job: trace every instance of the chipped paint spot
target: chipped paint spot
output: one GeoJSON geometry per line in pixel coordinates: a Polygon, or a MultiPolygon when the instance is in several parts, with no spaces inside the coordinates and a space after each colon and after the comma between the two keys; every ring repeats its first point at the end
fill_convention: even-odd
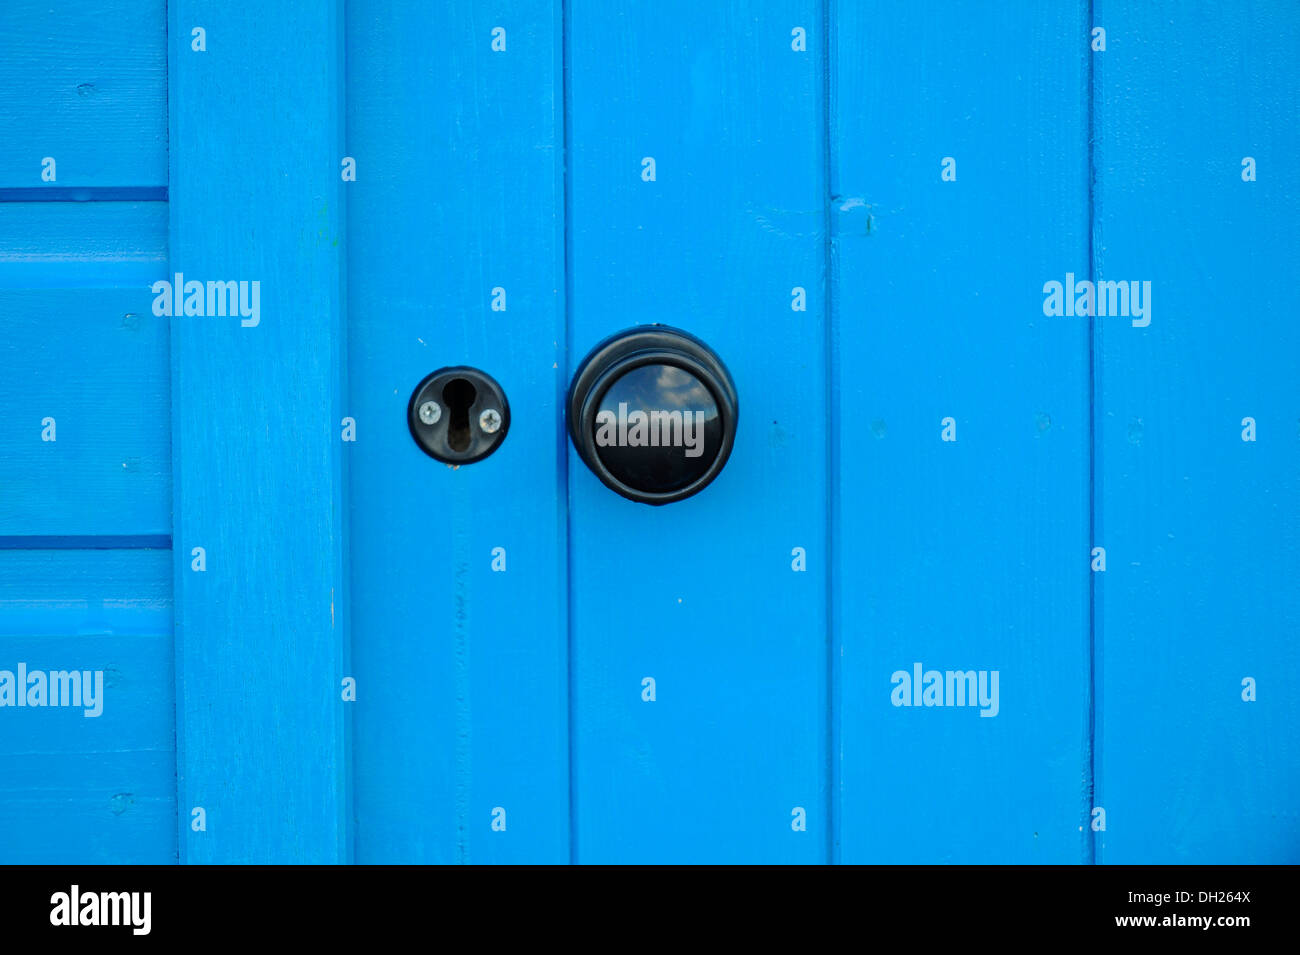
{"type": "Polygon", "coordinates": [[[121,815],[134,805],[135,801],[134,793],[116,793],[110,799],[110,811],[115,815],[121,815]]]}

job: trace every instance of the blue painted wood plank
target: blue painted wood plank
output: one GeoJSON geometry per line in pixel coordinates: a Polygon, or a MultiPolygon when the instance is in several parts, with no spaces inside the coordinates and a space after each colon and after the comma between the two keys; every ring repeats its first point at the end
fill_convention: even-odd
{"type": "Polygon", "coordinates": [[[152,315],[152,296],[146,286],[133,289],[0,289],[0,319],[5,331],[0,347],[0,407],[0,429],[0,537],[44,536],[147,535],[165,539],[171,534],[168,320],[152,315]]]}
{"type": "MultiPolygon", "coordinates": [[[[104,609],[144,614],[150,619],[159,619],[158,614],[171,611],[171,577],[161,575],[157,567],[171,559],[157,549],[121,551],[106,554],[85,551],[70,554],[51,549],[33,549],[23,553],[0,553],[0,607],[8,614],[27,606],[47,609],[51,614],[66,609],[75,614],[87,609],[89,600],[107,601],[104,609]]],[[[57,623],[55,633],[78,632],[82,629],[80,617],[70,631],[66,622],[57,623]]],[[[133,624],[126,632],[165,632],[154,627],[133,624]]],[[[116,632],[117,628],[110,626],[92,632],[116,632]]],[[[6,632],[32,632],[23,626],[6,632]]]]}
{"type": "Polygon", "coordinates": [[[1086,4],[947,4],[941,17],[916,5],[837,3],[832,21],[835,298],[838,541],[837,592],[840,652],[841,859],[846,862],[1079,862],[1087,859],[1085,802],[1088,767],[1088,328],[1086,320],[1044,317],[1043,283],[1088,270],[1086,4]],[[962,706],[946,672],[984,674],[987,705],[962,706]],[[915,667],[943,678],[942,706],[929,706],[912,682],[915,667]],[[956,180],[943,179],[945,157],[955,160],[956,180]]]}
{"type": "Polygon", "coordinates": [[[1293,311],[1293,286],[1300,258],[1294,166],[1300,147],[1295,107],[1300,97],[1300,12],[1290,3],[1181,5],[1106,1],[1096,13],[1109,44],[1097,62],[1097,267],[1100,280],[1151,282],[1149,324],[1137,328],[1125,317],[1098,317],[1099,542],[1107,548],[1108,569],[1098,577],[1098,802],[1106,811],[1106,830],[1097,833],[1098,860],[1109,863],[1293,863],[1300,860],[1300,753],[1295,728],[1300,722],[1300,660],[1294,642],[1300,621],[1300,339],[1293,311]],[[1247,678],[1255,681],[1255,701],[1245,700],[1247,678]],[[1247,156],[1253,161],[1255,180],[1245,181],[1247,156]]]}
{"type": "Polygon", "coordinates": [[[355,708],[357,859],[366,862],[563,862],[569,859],[563,429],[558,397],[565,385],[563,353],[562,138],[559,4],[449,5],[399,18],[386,2],[348,3],[348,154],[356,159],[356,181],[348,184],[350,405],[358,431],[348,450],[352,515],[353,643],[359,695],[355,708]],[[427,456],[412,442],[406,406],[418,381],[437,368],[460,364],[480,367],[501,382],[511,406],[511,429],[498,451],[483,461],[453,469],[427,456]],[[494,288],[504,289],[504,311],[492,311],[494,288]],[[504,549],[504,571],[493,570],[493,550],[504,549]],[[503,809],[505,830],[492,829],[497,808],[503,809]]]}
{"type": "Polygon", "coordinates": [[[162,0],[56,0],[8,0],[0,9],[0,129],[6,130],[5,147],[0,153],[0,188],[116,187],[160,187],[167,183],[166,3],[162,0]]]}
{"type": "Polygon", "coordinates": [[[828,851],[827,716],[824,219],[821,9],[812,1],[743,6],[679,2],[622,8],[577,0],[567,25],[570,135],[570,372],[598,339],[636,323],[661,322],[682,327],[706,340],[728,364],[737,384],[740,412],[735,452],[717,480],[699,495],[658,509],[630,502],[603,487],[573,453],[569,459],[577,856],[581,862],[824,862],[828,851]],[[807,571],[794,571],[794,548],[806,550],[807,571]],[[655,679],[656,701],[643,700],[643,679],[655,679]],[[807,310],[795,311],[796,289],[802,289],[807,310]],[[796,29],[806,36],[806,49],[796,50],[796,29]]]}
{"type": "Polygon", "coordinates": [[[181,859],[190,862],[343,862],[349,857],[347,725],[340,684],[348,674],[344,491],[339,424],[344,384],[342,148],[342,4],[296,2],[256,8],[182,0],[170,6],[171,270],[197,282],[246,282],[248,308],[238,316],[186,315],[174,317],[171,341],[181,859]],[[191,50],[191,28],[206,28],[206,53],[191,50]],[[206,812],[206,831],[192,828],[196,808],[206,812]],[[195,570],[196,548],[203,548],[204,570],[195,570]]]}
{"type": "Polygon", "coordinates": [[[113,201],[79,202],[0,202],[0,288],[101,288],[124,287],[147,290],[158,279],[167,277],[167,244],[168,212],[166,203],[113,201]]]}
{"type": "Polygon", "coordinates": [[[28,758],[14,760],[9,768],[19,783],[10,791],[0,781],[0,833],[0,857],[6,864],[123,865],[162,865],[176,862],[174,750],[129,757],[80,756],[72,776],[65,776],[69,760],[61,759],[54,763],[28,758]],[[157,780],[143,786],[141,780],[157,780]]]}
{"type": "Polygon", "coordinates": [[[0,552],[0,672],[0,796],[0,860],[9,863],[167,863],[176,859],[174,717],[171,635],[171,559],[168,551],[40,551],[0,552]],[[48,683],[49,672],[90,672],[91,698],[78,695],[77,706],[13,706],[3,684],[17,678],[19,665],[34,679],[26,688],[48,683]]]}

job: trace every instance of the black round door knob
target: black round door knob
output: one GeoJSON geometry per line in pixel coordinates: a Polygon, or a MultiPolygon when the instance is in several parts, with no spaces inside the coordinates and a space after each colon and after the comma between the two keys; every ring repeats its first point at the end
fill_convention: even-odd
{"type": "Polygon", "coordinates": [[[622,331],[600,342],[581,363],[568,392],[567,411],[570,434],[579,456],[604,484],[630,500],[653,505],[667,504],[697,494],[717,477],[731,453],[737,428],[738,404],[735,385],[724,363],[703,341],[683,331],[663,325],[643,325],[622,331]]]}

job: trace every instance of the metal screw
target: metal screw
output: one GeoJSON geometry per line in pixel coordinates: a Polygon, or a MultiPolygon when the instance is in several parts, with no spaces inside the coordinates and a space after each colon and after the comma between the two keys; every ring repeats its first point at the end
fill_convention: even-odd
{"type": "Polygon", "coordinates": [[[421,405],[418,412],[421,421],[427,425],[435,424],[441,418],[441,409],[439,404],[433,401],[427,401],[421,405]]]}
{"type": "Polygon", "coordinates": [[[480,414],[479,419],[480,428],[486,433],[492,434],[498,431],[501,425],[502,421],[501,415],[497,410],[488,408],[480,414]]]}

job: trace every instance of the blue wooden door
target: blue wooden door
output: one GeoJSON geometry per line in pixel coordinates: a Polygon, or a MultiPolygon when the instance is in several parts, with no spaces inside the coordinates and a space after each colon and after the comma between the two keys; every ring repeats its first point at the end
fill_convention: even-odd
{"type": "Polygon", "coordinates": [[[10,2],[0,17],[0,861],[249,862],[1268,862],[1300,858],[1295,631],[1300,624],[1300,343],[1287,307],[1300,256],[1293,185],[1300,16],[1292,4],[1117,2],[908,4],[833,0],[640,4],[569,0],[295,2],[245,10],[203,0],[95,0],[71,6],[10,2]],[[618,497],[589,471],[567,437],[565,390],[590,347],[613,332],[651,322],[684,328],[715,348],[734,376],[741,410],[732,459],[701,494],[658,508],[618,497]],[[407,425],[411,392],[430,371],[463,364],[484,370],[508,395],[511,426],[496,453],[455,467],[423,454],[407,425]]]}
{"type": "Polygon", "coordinates": [[[4,4],[0,9],[0,411],[0,858],[6,862],[168,862],[176,860],[178,839],[174,714],[169,326],[152,315],[149,284],[166,274],[168,250],[168,138],[165,4],[157,3],[4,4]]]}

